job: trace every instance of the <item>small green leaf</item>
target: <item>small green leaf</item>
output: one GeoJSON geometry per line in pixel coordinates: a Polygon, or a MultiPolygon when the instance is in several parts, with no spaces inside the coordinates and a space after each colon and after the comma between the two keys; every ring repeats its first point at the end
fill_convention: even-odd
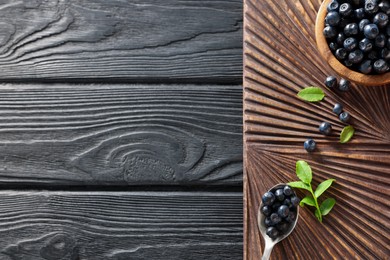
{"type": "Polygon", "coordinates": [[[319,212],[319,209],[316,209],[315,211],[315,215],[320,222],[322,222],[321,212],[319,212]]]}
{"type": "Polygon", "coordinates": [[[335,199],[331,198],[326,198],[328,199],[324,200],[320,206],[320,210],[322,215],[324,216],[328,214],[332,209],[336,202],[335,199]]]}
{"type": "Polygon", "coordinates": [[[317,102],[322,100],[325,96],[325,95],[321,88],[312,86],[303,89],[299,91],[297,95],[302,99],[306,101],[313,102],[317,102]]]}
{"type": "Polygon", "coordinates": [[[345,143],[349,141],[353,136],[355,132],[355,129],[350,125],[345,127],[344,127],[340,135],[340,143],[345,143]]]}
{"type": "Polygon", "coordinates": [[[335,182],[335,179],[329,179],[319,184],[316,190],[315,190],[314,194],[316,198],[319,198],[321,194],[327,190],[331,185],[334,180],[335,182]]]}
{"type": "Polygon", "coordinates": [[[307,184],[310,184],[312,179],[312,171],[308,163],[302,160],[300,160],[296,162],[296,173],[299,179],[303,182],[307,184]]]}
{"type": "Polygon", "coordinates": [[[310,206],[314,206],[315,208],[316,204],[315,206],[315,202],[312,197],[308,196],[307,196],[300,201],[300,206],[303,207],[304,207],[305,204],[310,206]]]}
{"type": "Polygon", "coordinates": [[[296,182],[292,182],[286,183],[290,186],[294,188],[296,188],[308,190],[310,191],[310,187],[309,185],[304,183],[300,181],[294,181],[296,182]]]}

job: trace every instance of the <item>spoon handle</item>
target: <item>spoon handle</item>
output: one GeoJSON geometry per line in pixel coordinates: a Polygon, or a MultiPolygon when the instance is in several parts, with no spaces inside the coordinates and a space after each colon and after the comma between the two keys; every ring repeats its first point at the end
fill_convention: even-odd
{"type": "Polygon", "coordinates": [[[262,260],[268,260],[270,257],[270,255],[275,244],[269,240],[267,239],[266,238],[265,244],[265,248],[263,253],[262,260]]]}

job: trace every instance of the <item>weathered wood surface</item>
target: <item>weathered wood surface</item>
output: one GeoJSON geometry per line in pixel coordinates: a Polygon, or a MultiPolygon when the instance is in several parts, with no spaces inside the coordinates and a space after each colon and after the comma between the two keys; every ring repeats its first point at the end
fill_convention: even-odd
{"type": "Polygon", "coordinates": [[[125,185],[156,184],[160,185],[185,184],[224,184],[242,185],[242,90],[240,86],[160,85],[10,85],[0,85],[0,184],[61,185],[125,185]]]}
{"type": "Polygon", "coordinates": [[[27,1],[17,1],[7,0],[0,3],[0,76],[2,80],[27,82],[47,80],[60,81],[79,81],[100,82],[105,79],[130,82],[198,82],[209,83],[213,82],[242,83],[242,0],[213,0],[191,1],[162,0],[108,1],[103,0],[27,1]]]}
{"type": "Polygon", "coordinates": [[[233,260],[242,259],[242,193],[230,192],[223,193],[211,192],[48,192],[0,191],[0,260],[73,260],[78,259],[93,260],[164,259],[174,260],[191,259],[229,259],[233,260]]]}
{"type": "Polygon", "coordinates": [[[337,204],[331,213],[324,218],[323,224],[318,223],[311,210],[306,208],[300,211],[301,215],[296,228],[291,236],[275,247],[271,257],[275,259],[388,259],[390,240],[388,235],[390,198],[390,86],[363,87],[355,85],[349,93],[339,93],[326,88],[323,83],[326,76],[335,74],[327,64],[319,56],[316,47],[314,35],[314,23],[321,0],[277,1],[264,1],[246,0],[244,6],[245,27],[244,42],[244,116],[245,212],[244,259],[259,259],[265,244],[257,229],[257,212],[262,194],[276,183],[298,180],[295,174],[295,162],[300,159],[307,160],[312,167],[314,174],[313,181],[315,186],[322,181],[329,178],[335,178],[336,182],[327,192],[328,196],[336,198],[337,204]],[[356,128],[356,133],[350,143],[339,144],[339,133],[344,126],[332,111],[333,105],[339,101],[352,116],[351,124],[356,128]],[[321,86],[326,94],[325,100],[315,104],[302,101],[295,96],[300,89],[312,85],[321,86]],[[311,154],[303,150],[303,143],[308,137],[315,138],[319,148],[311,154]],[[324,136],[319,133],[318,126],[322,121],[328,121],[334,126],[331,136],[324,136]]]}

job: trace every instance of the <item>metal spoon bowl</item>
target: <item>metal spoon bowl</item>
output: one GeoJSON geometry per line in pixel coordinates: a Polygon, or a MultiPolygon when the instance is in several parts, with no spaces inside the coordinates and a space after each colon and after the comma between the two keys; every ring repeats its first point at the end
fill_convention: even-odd
{"type": "MultiPolygon", "coordinates": [[[[289,236],[295,227],[299,216],[299,206],[297,206],[297,209],[295,221],[291,224],[288,230],[283,234],[274,239],[274,240],[269,237],[266,233],[266,227],[264,223],[265,216],[263,215],[261,211],[261,206],[262,208],[263,204],[262,202],[258,210],[258,224],[259,230],[265,241],[265,248],[263,253],[262,260],[266,260],[269,259],[271,253],[274,246],[279,242],[288,236],[289,236]]],[[[268,191],[274,190],[285,186],[288,184],[282,183],[281,183],[274,186],[270,189],[268,191]]]]}

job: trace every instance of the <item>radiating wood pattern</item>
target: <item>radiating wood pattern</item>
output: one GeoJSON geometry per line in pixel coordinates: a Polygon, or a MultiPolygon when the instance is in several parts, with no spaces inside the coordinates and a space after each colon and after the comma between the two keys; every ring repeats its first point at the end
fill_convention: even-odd
{"type": "Polygon", "coordinates": [[[0,260],[70,260],[83,259],[104,260],[159,259],[181,260],[186,259],[210,259],[214,260],[227,259],[235,260],[242,258],[242,193],[227,192],[225,193],[213,192],[68,192],[36,192],[0,191],[0,260]]]}
{"type": "Polygon", "coordinates": [[[313,168],[315,185],[328,178],[334,178],[338,181],[328,190],[327,194],[337,199],[337,203],[330,215],[326,216],[321,226],[308,208],[303,209],[296,229],[290,237],[274,248],[272,259],[387,259],[390,251],[389,226],[390,191],[390,85],[372,87],[354,86],[349,93],[340,93],[326,88],[323,83],[327,75],[336,75],[317,53],[314,33],[314,25],[317,11],[322,1],[317,0],[305,1],[266,1],[246,0],[244,4],[244,116],[245,212],[244,259],[260,259],[264,244],[257,228],[257,212],[262,194],[276,183],[296,180],[295,171],[295,162],[300,159],[308,161],[313,168]],[[332,111],[333,105],[339,101],[352,116],[351,124],[356,128],[356,133],[352,141],[346,144],[339,144],[338,139],[341,130],[345,125],[340,122],[332,111]],[[326,94],[325,100],[319,103],[307,103],[297,98],[296,93],[303,88],[312,85],[321,86],[326,94]],[[332,136],[323,136],[318,131],[318,125],[324,121],[328,121],[334,126],[332,136]],[[309,155],[303,148],[303,142],[309,137],[314,138],[318,145],[318,149],[309,155]]]}
{"type": "Polygon", "coordinates": [[[104,80],[134,82],[198,82],[209,83],[214,82],[241,83],[242,67],[242,0],[213,0],[191,1],[161,0],[110,1],[100,0],[73,0],[57,1],[29,0],[17,1],[7,0],[0,3],[0,79],[10,81],[40,81],[44,80],[59,81],[89,81],[104,80]]]}
{"type": "Polygon", "coordinates": [[[242,91],[241,86],[159,85],[0,85],[0,184],[57,185],[112,185],[169,184],[225,184],[242,185],[242,91]]]}

